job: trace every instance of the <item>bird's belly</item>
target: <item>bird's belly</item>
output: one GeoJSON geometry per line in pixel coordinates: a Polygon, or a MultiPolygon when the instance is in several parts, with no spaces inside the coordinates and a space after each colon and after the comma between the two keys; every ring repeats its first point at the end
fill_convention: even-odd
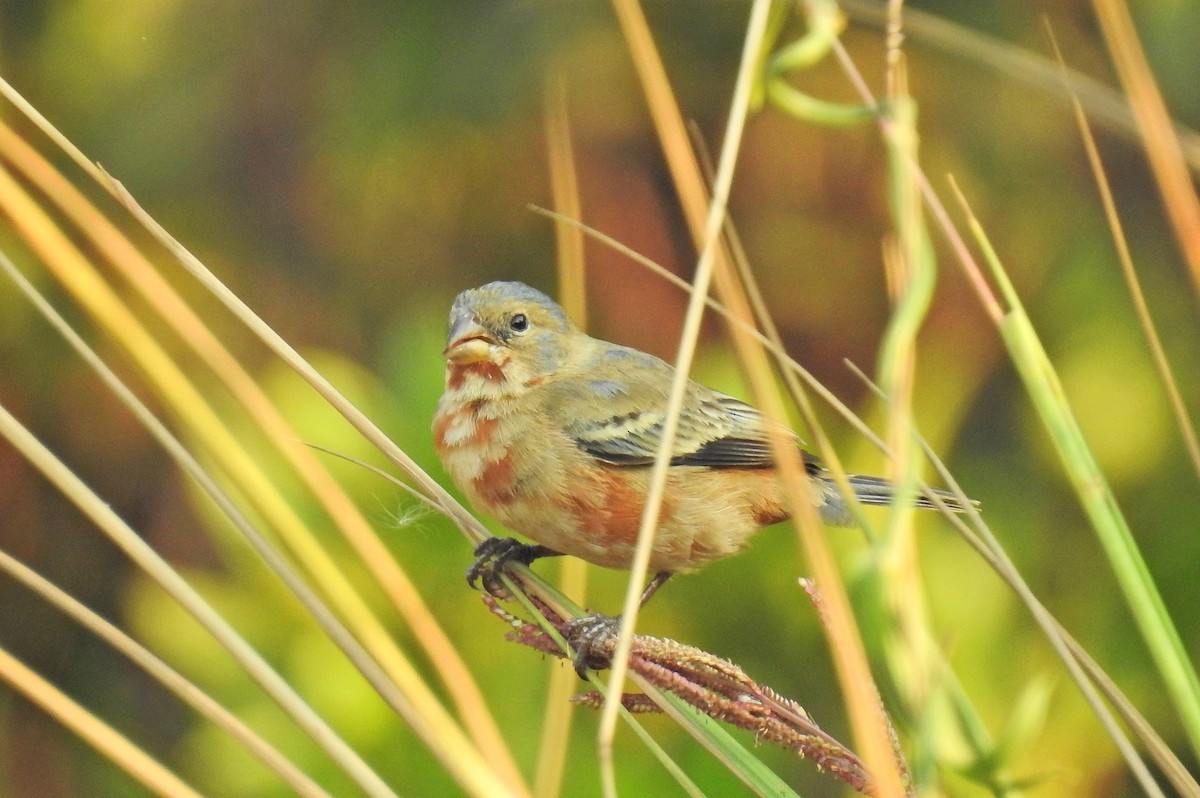
{"type": "MultiPolygon", "coordinates": [[[[434,426],[436,448],[446,470],[475,507],[487,511],[507,527],[547,547],[603,567],[626,569],[632,564],[649,484],[649,467],[618,467],[599,463],[564,436],[543,429],[532,435],[518,433],[493,415],[468,405],[450,411],[440,410],[434,426]]],[[[776,488],[770,471],[672,467],[669,472],[650,562],[652,571],[686,572],[740,551],[757,528],[781,519],[776,488]]]]}
{"type": "MultiPolygon", "coordinates": [[[[649,469],[612,467],[593,464],[577,472],[554,492],[540,497],[518,497],[500,517],[505,524],[548,547],[604,567],[626,569],[632,566],[648,488],[649,469]]],[[[747,481],[730,481],[731,475],[700,469],[671,468],[665,488],[649,564],[651,571],[689,572],[744,549],[753,533],[766,523],[778,520],[775,513],[757,514],[755,500],[762,493],[765,474],[752,474],[747,481]]]]}

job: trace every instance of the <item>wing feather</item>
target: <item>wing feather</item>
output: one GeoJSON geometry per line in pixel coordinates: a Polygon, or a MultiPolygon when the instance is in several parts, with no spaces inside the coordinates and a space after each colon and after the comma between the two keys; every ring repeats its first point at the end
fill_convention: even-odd
{"type": "MultiPolygon", "coordinates": [[[[563,430],[581,449],[602,462],[618,466],[643,466],[653,463],[663,432],[667,394],[673,370],[667,363],[644,353],[621,349],[617,352],[624,361],[620,381],[606,374],[603,391],[578,388],[587,381],[569,381],[551,394],[556,405],[554,417],[570,419],[563,430]]],[[[692,382],[688,386],[671,460],[671,465],[719,468],[767,468],[773,465],[767,431],[770,424],[757,409],[739,400],[692,382]]],[[[785,427],[786,434],[796,440],[795,434],[785,427]]]]}

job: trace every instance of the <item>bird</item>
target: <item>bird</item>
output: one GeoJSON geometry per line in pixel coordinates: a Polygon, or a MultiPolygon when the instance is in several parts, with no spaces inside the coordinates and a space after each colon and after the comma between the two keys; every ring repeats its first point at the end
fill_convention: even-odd
{"type": "MultiPolygon", "coordinates": [[[[498,281],[460,292],[451,306],[445,355],[445,387],[434,416],[432,430],[436,452],[449,475],[471,504],[535,543],[493,536],[480,543],[466,577],[472,586],[482,577],[486,588],[498,569],[511,562],[527,564],[544,557],[570,555],[605,568],[631,568],[653,465],[661,439],[675,366],[645,352],[589,336],[548,295],[518,281],[498,281]]],[[[744,402],[689,379],[686,387],[650,560],[653,577],[642,593],[643,604],[674,574],[688,573],[744,550],[757,530],[790,517],[769,441],[773,426],[793,441],[808,478],[809,498],[826,524],[852,526],[855,518],[826,467],[800,445],[799,436],[744,402]]],[[[847,479],[859,502],[869,505],[891,504],[895,492],[888,480],[852,474],[847,479]]],[[[932,490],[947,508],[960,512],[964,506],[948,492],[932,490]]],[[[590,656],[576,652],[576,669],[582,674],[590,656]]],[[[936,506],[926,495],[910,499],[918,507],[936,506]]],[[[595,629],[581,627],[580,640],[595,636],[595,629]]]]}

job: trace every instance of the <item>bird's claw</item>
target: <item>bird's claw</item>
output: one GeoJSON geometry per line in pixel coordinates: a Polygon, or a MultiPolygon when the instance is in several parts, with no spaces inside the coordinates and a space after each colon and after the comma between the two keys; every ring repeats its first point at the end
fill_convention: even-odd
{"type": "Polygon", "coordinates": [[[621,616],[609,616],[601,614],[594,614],[572,620],[567,627],[566,639],[573,651],[572,663],[579,678],[586,681],[588,669],[601,670],[608,668],[611,664],[611,654],[612,642],[619,633],[621,625],[621,616]]]}
{"type": "Polygon", "coordinates": [[[499,574],[508,563],[514,562],[527,565],[539,557],[546,556],[548,551],[545,547],[521,542],[514,538],[490,537],[479,543],[474,550],[475,559],[466,572],[466,578],[469,586],[475,588],[477,582],[482,582],[483,589],[491,595],[499,599],[506,599],[512,596],[499,579],[499,574]]]}

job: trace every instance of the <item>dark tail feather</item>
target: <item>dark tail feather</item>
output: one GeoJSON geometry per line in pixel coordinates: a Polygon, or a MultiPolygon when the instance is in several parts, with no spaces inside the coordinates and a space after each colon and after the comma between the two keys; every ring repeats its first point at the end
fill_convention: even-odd
{"type": "MultiPolygon", "coordinates": [[[[858,475],[849,475],[848,480],[860,502],[865,505],[887,505],[892,503],[894,496],[894,490],[891,483],[881,478],[858,475]]],[[[960,512],[966,510],[961,502],[951,493],[938,489],[930,489],[951,511],[960,512]]],[[[924,495],[917,495],[912,503],[919,508],[935,508],[933,502],[924,495]]],[[[834,486],[834,480],[826,476],[825,481],[834,486]]],[[[972,504],[979,505],[972,500],[972,504]]]]}

